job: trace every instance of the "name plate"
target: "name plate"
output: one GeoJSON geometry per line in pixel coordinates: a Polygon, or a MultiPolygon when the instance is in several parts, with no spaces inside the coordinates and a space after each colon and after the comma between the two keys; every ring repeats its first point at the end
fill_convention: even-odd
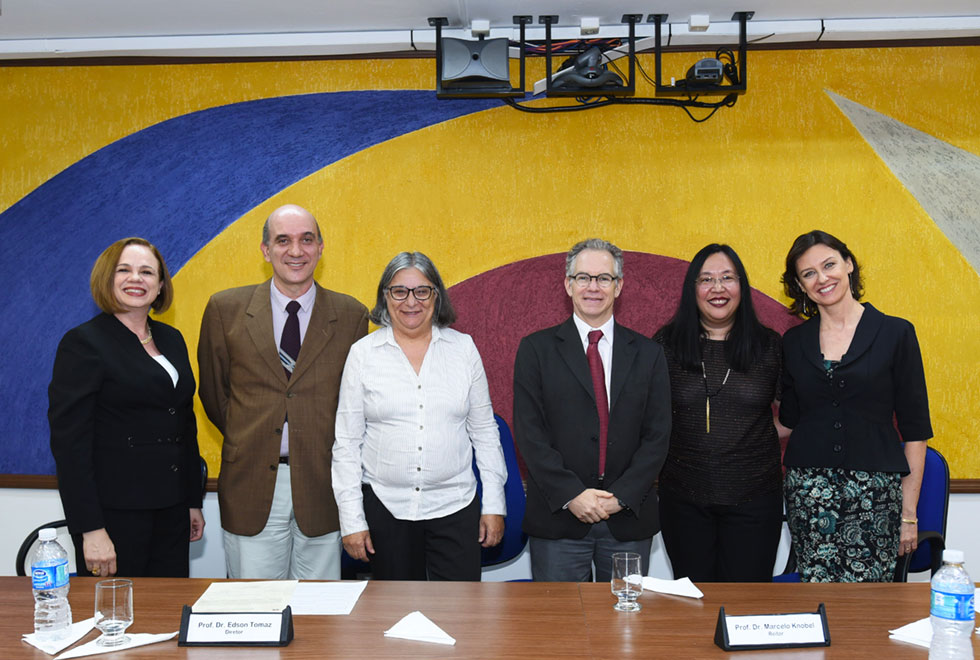
{"type": "Polygon", "coordinates": [[[178,646],[286,646],[293,640],[293,626],[290,607],[286,607],[282,612],[194,613],[190,607],[185,605],[182,610],[181,624],[178,640],[178,646]]]}
{"type": "Polygon", "coordinates": [[[815,613],[796,613],[757,615],[726,616],[724,607],[720,607],[714,642],[726,651],[825,646],[830,646],[831,642],[824,603],[821,603],[815,613]]]}

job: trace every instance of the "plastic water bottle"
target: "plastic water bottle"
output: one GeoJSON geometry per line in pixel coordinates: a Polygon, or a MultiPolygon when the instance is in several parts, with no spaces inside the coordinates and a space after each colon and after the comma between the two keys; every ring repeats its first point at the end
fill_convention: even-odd
{"type": "Polygon", "coordinates": [[[971,637],[975,623],[974,585],[964,566],[963,551],[947,549],[943,553],[943,566],[931,579],[931,600],[930,617],[933,634],[929,654],[929,660],[973,660],[971,637]]]}
{"type": "Polygon", "coordinates": [[[69,591],[69,565],[67,551],[56,541],[56,531],[50,527],[39,530],[38,536],[40,543],[30,560],[33,590],[35,601],[35,635],[39,641],[49,641],[63,639],[69,635],[72,623],[71,611],[67,596],[69,591]]]}

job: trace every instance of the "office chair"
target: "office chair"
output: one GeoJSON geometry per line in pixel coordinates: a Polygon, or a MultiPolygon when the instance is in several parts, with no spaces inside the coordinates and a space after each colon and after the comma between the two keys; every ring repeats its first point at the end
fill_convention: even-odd
{"type": "MultiPolygon", "coordinates": [[[[494,547],[482,549],[482,566],[490,566],[500,564],[512,560],[521,553],[527,542],[527,536],[522,529],[522,525],[526,503],[526,496],[517,460],[516,451],[512,434],[505,420],[495,413],[494,417],[497,423],[507,471],[507,479],[505,483],[505,494],[507,511],[504,534],[501,543],[494,547]]],[[[474,471],[477,477],[477,487],[478,497],[482,497],[482,483],[474,460],[474,471]]]]}
{"type": "Polygon", "coordinates": [[[942,454],[932,447],[927,447],[921,488],[917,507],[918,529],[918,549],[910,555],[899,557],[896,565],[895,582],[906,582],[909,571],[915,573],[930,570],[933,575],[942,565],[942,553],[945,547],[945,537],[949,499],[950,481],[948,464],[942,454]]]}
{"type": "Polygon", "coordinates": [[[68,552],[69,566],[69,572],[72,577],[76,575],[74,546],[68,530],[66,520],[58,520],[41,525],[28,534],[17,552],[15,569],[18,576],[28,576],[30,569],[30,558],[38,544],[38,534],[41,529],[48,528],[55,528],[57,532],[57,541],[68,552]]]}

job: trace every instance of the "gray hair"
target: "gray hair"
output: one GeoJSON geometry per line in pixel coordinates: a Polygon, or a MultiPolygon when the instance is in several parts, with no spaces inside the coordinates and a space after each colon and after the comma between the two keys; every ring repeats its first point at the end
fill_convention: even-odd
{"type": "Polygon", "coordinates": [[[262,244],[268,246],[270,239],[270,223],[273,218],[277,216],[281,211],[288,210],[300,211],[309,215],[313,220],[316,230],[318,241],[322,246],[323,242],[323,236],[318,222],[314,216],[306,209],[297,205],[291,204],[287,204],[276,209],[268,216],[263,226],[262,233],[262,244]]]}
{"type": "Polygon", "coordinates": [[[433,284],[436,297],[432,323],[441,328],[449,326],[456,321],[456,313],[450,301],[448,293],[441,277],[434,263],[424,254],[420,252],[401,252],[390,261],[383,272],[378,286],[376,303],[370,314],[371,321],[380,326],[391,326],[391,321],[385,298],[385,291],[398,271],[408,268],[415,268],[421,272],[423,276],[433,284]]]}
{"type": "Polygon", "coordinates": [[[614,258],[614,276],[618,278],[623,278],[623,254],[622,250],[610,242],[597,238],[591,238],[579,242],[572,247],[568,252],[566,256],[566,276],[571,278],[575,273],[573,270],[577,256],[585,250],[595,250],[608,252],[614,258]]]}

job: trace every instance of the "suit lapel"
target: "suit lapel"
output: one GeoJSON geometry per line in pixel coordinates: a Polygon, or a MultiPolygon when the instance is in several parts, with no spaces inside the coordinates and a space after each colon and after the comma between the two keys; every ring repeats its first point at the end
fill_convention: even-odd
{"type": "Polygon", "coordinates": [[[859,321],[850,345],[842,358],[842,363],[849,363],[856,359],[870,348],[882,324],[884,316],[869,303],[864,303],[865,309],[859,321]]]}
{"type": "Polygon", "coordinates": [[[637,348],[634,343],[634,337],[617,323],[614,327],[614,337],[612,359],[612,371],[610,381],[611,392],[610,397],[610,411],[613,409],[626,381],[626,377],[637,354],[637,348]]]}
{"type": "Polygon", "coordinates": [[[569,369],[589,394],[593,401],[595,401],[595,395],[587,359],[574,320],[570,317],[566,322],[559,326],[555,334],[558,345],[558,352],[569,369]]]}
{"type": "Polygon", "coordinates": [[[819,334],[819,316],[815,316],[803,324],[801,328],[803,352],[806,359],[822,372],[824,372],[823,357],[820,345],[819,334]]]}
{"type": "Polygon", "coordinates": [[[271,305],[271,279],[264,283],[256,286],[251,299],[246,309],[246,327],[258,353],[270,369],[284,385],[288,382],[278,354],[278,348],[275,342],[271,305]]]}
{"type": "Polygon", "coordinates": [[[317,357],[326,347],[334,332],[334,323],[337,319],[336,311],[328,294],[327,290],[314,283],[317,292],[310,319],[300,350],[292,377],[293,381],[297,379],[314,364],[317,357]]]}

